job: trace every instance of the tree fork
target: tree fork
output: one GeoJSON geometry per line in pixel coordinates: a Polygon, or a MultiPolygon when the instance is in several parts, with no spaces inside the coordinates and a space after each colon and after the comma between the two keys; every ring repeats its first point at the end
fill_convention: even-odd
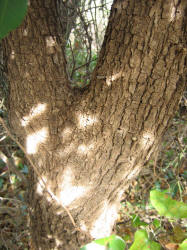
{"type": "Polygon", "coordinates": [[[66,72],[66,61],[59,34],[58,17],[55,1],[32,0],[30,5],[27,17],[24,23],[3,42],[4,52],[7,59],[8,76],[10,83],[10,103],[9,118],[12,129],[24,146],[48,187],[61,201],[61,205],[57,204],[41,186],[33,171],[30,171],[30,182],[29,196],[32,238],[34,249],[77,249],[82,244],[95,237],[100,237],[110,234],[117,215],[120,200],[126,187],[139,173],[154,151],[162,137],[177,107],[185,85],[186,75],[185,65],[186,61],[186,11],[187,5],[186,0],[182,0],[177,2],[160,0],[155,1],[115,0],[113,4],[105,37],[96,68],[93,73],[90,88],[84,92],[75,91],[68,89],[68,78],[66,72]],[[86,234],[75,231],[73,226],[62,205],[68,208],[76,223],[86,234]]]}

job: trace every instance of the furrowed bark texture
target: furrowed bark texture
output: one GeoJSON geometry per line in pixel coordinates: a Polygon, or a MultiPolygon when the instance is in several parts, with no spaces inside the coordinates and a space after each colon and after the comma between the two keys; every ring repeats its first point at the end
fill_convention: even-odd
{"type": "Polygon", "coordinates": [[[54,201],[42,187],[40,178],[31,171],[29,197],[33,245],[34,249],[76,249],[91,237],[100,237],[110,234],[119,206],[119,202],[125,189],[130,181],[137,176],[157,146],[169,122],[177,107],[185,85],[186,75],[185,67],[186,59],[186,22],[186,0],[177,1],[153,0],[129,0],[123,1],[117,0],[113,3],[108,26],[96,69],[93,74],[90,89],[83,92],[69,90],[64,53],[61,49],[61,40],[59,34],[58,18],[55,1],[32,0],[25,23],[4,41],[4,50],[7,60],[8,74],[10,82],[10,122],[12,129],[24,146],[50,190],[58,197],[59,201],[54,201]],[[88,235],[75,231],[69,217],[62,207],[62,204],[69,209],[78,227],[88,235]]]}

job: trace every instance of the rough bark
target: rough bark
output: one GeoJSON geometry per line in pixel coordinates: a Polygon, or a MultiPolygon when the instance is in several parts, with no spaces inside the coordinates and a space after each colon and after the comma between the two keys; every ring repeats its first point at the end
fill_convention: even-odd
{"type": "Polygon", "coordinates": [[[58,202],[54,201],[42,187],[40,178],[31,171],[31,177],[29,195],[33,248],[38,249],[77,249],[84,242],[93,237],[100,237],[110,234],[119,206],[119,202],[125,189],[130,181],[137,176],[157,146],[177,106],[185,85],[186,75],[185,67],[186,57],[186,10],[187,4],[186,0],[177,1],[167,0],[140,0],[115,0],[113,4],[106,33],[97,66],[93,74],[90,89],[83,92],[69,89],[64,53],[61,49],[61,40],[59,36],[58,18],[55,1],[32,0],[27,17],[23,25],[9,36],[4,42],[4,49],[7,59],[7,66],[10,83],[10,107],[9,118],[12,129],[24,146],[47,185],[48,189],[58,197],[58,202]],[[87,234],[76,231],[62,205],[66,206],[71,213],[78,227],[87,234]]]}

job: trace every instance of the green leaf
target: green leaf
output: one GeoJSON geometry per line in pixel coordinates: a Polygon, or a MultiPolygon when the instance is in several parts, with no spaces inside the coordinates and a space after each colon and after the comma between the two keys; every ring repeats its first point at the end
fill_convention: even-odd
{"type": "Polygon", "coordinates": [[[185,239],[179,246],[178,250],[186,250],[187,248],[187,239],[185,239]]]}
{"type": "Polygon", "coordinates": [[[27,0],[0,0],[0,39],[1,39],[7,35],[10,31],[16,28],[20,25],[24,18],[26,14],[27,8],[27,0]]]}
{"type": "Polygon", "coordinates": [[[168,159],[171,159],[174,154],[174,150],[168,150],[170,151],[166,151],[166,156],[167,154],[168,159]]]}
{"type": "Polygon", "coordinates": [[[23,165],[22,169],[21,170],[22,173],[27,174],[28,174],[29,170],[28,172],[28,168],[27,165],[23,165]]]}
{"type": "Polygon", "coordinates": [[[99,245],[93,242],[90,243],[86,245],[79,249],[82,250],[106,250],[106,247],[104,246],[99,245]]]}
{"type": "Polygon", "coordinates": [[[124,250],[126,245],[125,241],[120,237],[116,235],[111,235],[111,236],[95,240],[88,244],[82,247],[80,250],[92,250],[90,249],[99,250],[117,250],[124,250]]]}
{"type": "Polygon", "coordinates": [[[187,218],[187,204],[174,200],[168,195],[163,193],[163,192],[156,190],[152,190],[150,193],[150,199],[153,206],[158,212],[160,215],[172,218],[187,218]]]}
{"type": "Polygon", "coordinates": [[[135,214],[133,214],[132,217],[132,223],[133,227],[145,226],[149,225],[143,221],[141,221],[139,216],[135,214]]]}
{"type": "Polygon", "coordinates": [[[123,237],[124,240],[127,241],[131,240],[131,236],[127,234],[124,234],[123,237]]]}
{"type": "Polygon", "coordinates": [[[154,219],[153,222],[154,227],[157,228],[161,227],[161,225],[160,220],[156,219],[154,219]]]}
{"type": "Polygon", "coordinates": [[[4,180],[1,178],[0,179],[0,190],[3,186],[4,180]]]}
{"type": "Polygon", "coordinates": [[[116,235],[111,235],[113,236],[109,236],[111,237],[108,244],[108,249],[111,250],[124,250],[126,245],[125,241],[120,237],[116,235]]]}
{"type": "Polygon", "coordinates": [[[135,234],[134,241],[129,250],[138,250],[136,249],[141,250],[160,250],[160,246],[157,242],[149,240],[148,235],[146,231],[147,230],[137,230],[135,234]]]}
{"type": "Polygon", "coordinates": [[[184,145],[185,143],[187,146],[187,137],[183,138],[184,145]]]}
{"type": "Polygon", "coordinates": [[[182,174],[182,175],[186,180],[187,176],[187,171],[184,171],[182,174]]]}
{"type": "Polygon", "coordinates": [[[100,245],[107,246],[109,242],[112,238],[113,235],[111,235],[111,236],[99,239],[96,239],[94,242],[100,245]]]}

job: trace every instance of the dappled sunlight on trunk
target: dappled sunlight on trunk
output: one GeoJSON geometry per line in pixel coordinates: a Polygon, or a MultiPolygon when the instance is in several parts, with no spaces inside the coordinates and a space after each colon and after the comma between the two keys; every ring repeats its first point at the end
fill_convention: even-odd
{"type": "Polygon", "coordinates": [[[93,223],[93,225],[90,231],[91,236],[94,238],[100,238],[108,236],[111,234],[111,229],[113,226],[115,221],[116,221],[119,208],[119,204],[111,204],[107,201],[104,200],[103,203],[102,207],[100,209],[99,208],[100,214],[93,223]]]}
{"type": "Polygon", "coordinates": [[[48,138],[48,130],[47,128],[43,128],[38,131],[28,135],[26,139],[26,150],[28,154],[34,154],[38,152],[38,147],[39,149],[40,144],[45,143],[48,138]]]}
{"type": "Polygon", "coordinates": [[[21,125],[24,127],[28,125],[29,123],[30,122],[31,122],[33,118],[38,117],[38,119],[40,119],[40,115],[44,112],[46,111],[46,104],[42,103],[37,104],[35,107],[32,107],[31,111],[30,111],[28,116],[24,116],[21,120],[21,125]]]}
{"type": "Polygon", "coordinates": [[[95,116],[91,115],[89,115],[78,112],[78,118],[79,126],[80,128],[85,129],[89,126],[94,125],[94,122],[95,124],[98,120],[95,116]]]}

